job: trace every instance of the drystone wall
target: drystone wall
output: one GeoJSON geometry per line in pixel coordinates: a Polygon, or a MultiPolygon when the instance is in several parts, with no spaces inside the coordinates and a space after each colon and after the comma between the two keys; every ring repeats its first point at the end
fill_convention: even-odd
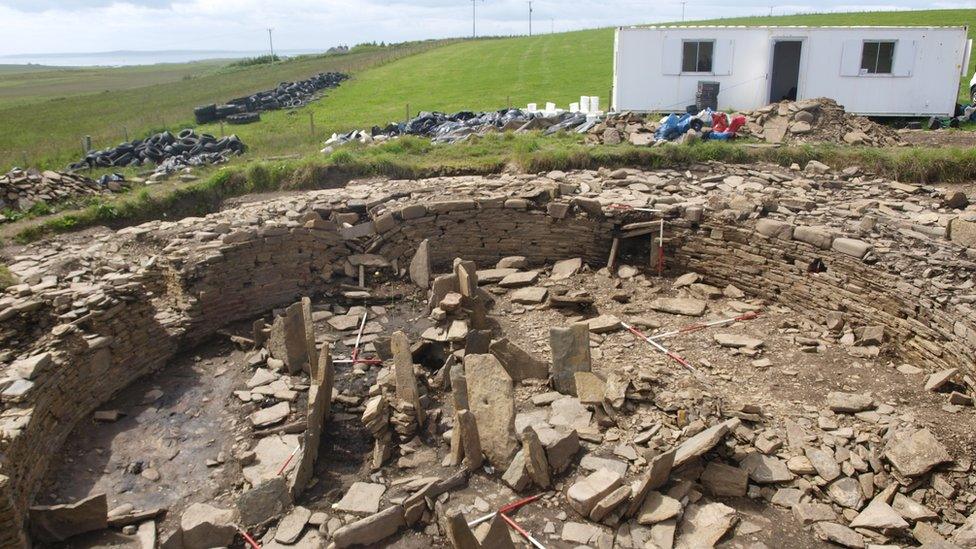
{"type": "MultiPolygon", "coordinates": [[[[229,323],[251,318],[303,295],[337,288],[354,255],[382,254],[402,273],[420,241],[428,239],[435,267],[445,268],[455,256],[470,259],[485,269],[506,255],[524,255],[534,264],[581,256],[596,269],[606,263],[612,238],[635,234],[633,224],[651,216],[618,206],[655,207],[668,219],[666,253],[672,271],[694,270],[716,284],[729,283],[819,320],[840,309],[855,322],[884,325],[893,348],[931,370],[954,365],[972,373],[976,334],[968,285],[949,286],[931,273],[933,266],[969,277],[976,269],[967,249],[949,241],[945,229],[912,230],[881,214],[863,235],[846,235],[835,227],[812,226],[792,209],[777,209],[766,199],[751,199],[747,191],[700,184],[712,175],[663,172],[553,174],[548,177],[512,176],[494,180],[470,179],[398,182],[371,189],[355,186],[250,204],[202,218],[146,223],[80,245],[56,241],[39,245],[10,265],[21,280],[0,302],[5,347],[0,375],[0,547],[24,547],[26,513],[38,483],[69,432],[94,409],[134,380],[163,366],[177,351],[196,345],[229,323]],[[674,178],[695,181],[695,194],[672,182],[674,178]],[[33,326],[50,327],[41,338],[31,332],[33,326]]],[[[709,166],[702,169],[748,172],[750,168],[709,166]]],[[[781,174],[768,182],[786,182],[791,174],[781,174]]]]}

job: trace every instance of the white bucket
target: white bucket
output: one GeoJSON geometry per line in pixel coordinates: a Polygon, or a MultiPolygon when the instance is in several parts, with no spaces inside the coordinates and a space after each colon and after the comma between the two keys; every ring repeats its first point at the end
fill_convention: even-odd
{"type": "Polygon", "coordinates": [[[600,109],[600,98],[597,96],[590,96],[590,112],[598,112],[600,109]]]}
{"type": "Polygon", "coordinates": [[[545,111],[551,113],[556,111],[556,106],[554,102],[547,102],[545,111]]]}
{"type": "Polygon", "coordinates": [[[581,96],[579,104],[580,111],[587,114],[590,110],[590,96],[581,96]]]}
{"type": "Polygon", "coordinates": [[[537,104],[535,103],[528,103],[527,108],[528,112],[533,113],[537,112],[537,104]]]}
{"type": "Polygon", "coordinates": [[[571,103],[570,106],[570,112],[575,113],[581,112],[580,111],[580,103],[571,103]]]}

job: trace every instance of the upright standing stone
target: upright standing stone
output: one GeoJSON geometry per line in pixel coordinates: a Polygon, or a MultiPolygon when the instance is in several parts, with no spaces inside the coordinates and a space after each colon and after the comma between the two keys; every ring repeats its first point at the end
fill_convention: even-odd
{"type": "Polygon", "coordinates": [[[409,265],[409,274],[412,282],[422,289],[426,290],[430,286],[431,276],[431,264],[429,252],[429,243],[426,238],[419,245],[409,265]]]}
{"type": "Polygon", "coordinates": [[[483,355],[468,355],[464,357],[464,365],[467,387],[468,405],[476,421],[481,445],[490,462],[498,468],[505,469],[516,450],[514,382],[496,358],[488,353],[483,355]]]}
{"type": "Polygon", "coordinates": [[[464,365],[460,363],[452,365],[449,373],[452,387],[452,401],[455,411],[465,410],[469,410],[467,391],[467,383],[465,375],[464,365]]]}
{"type": "Polygon", "coordinates": [[[425,419],[425,414],[420,404],[416,378],[414,371],[409,341],[405,333],[401,331],[396,331],[391,338],[391,347],[393,355],[395,373],[396,393],[397,398],[414,406],[416,412],[418,425],[423,426],[425,419]]]}
{"type": "Polygon", "coordinates": [[[455,509],[447,512],[446,519],[446,530],[447,536],[451,544],[454,549],[480,549],[481,545],[477,541],[467,524],[467,521],[459,510],[455,509]]]}
{"type": "Polygon", "coordinates": [[[511,376],[517,382],[530,378],[543,379],[548,378],[549,374],[548,364],[542,360],[519,347],[505,338],[491,342],[490,353],[496,356],[511,376]]]}
{"type": "Polygon", "coordinates": [[[473,414],[467,410],[461,410],[456,413],[455,430],[455,436],[459,436],[460,445],[463,450],[463,462],[466,469],[472,471],[480,468],[483,463],[483,454],[476,420],[473,414]]]}
{"type": "Polygon", "coordinates": [[[302,297],[301,301],[302,309],[302,316],[305,334],[307,358],[309,369],[317,365],[318,361],[318,357],[315,343],[315,339],[313,319],[311,307],[311,300],[307,297],[302,297]]]}
{"type": "Polygon", "coordinates": [[[476,264],[471,261],[462,261],[456,261],[454,269],[455,274],[458,279],[458,283],[459,293],[466,298],[472,298],[476,297],[478,287],[477,268],[476,264]]]}
{"type": "Polygon", "coordinates": [[[499,514],[496,514],[494,518],[491,520],[489,529],[482,542],[482,548],[501,549],[516,549],[511,537],[509,527],[499,514]]]}
{"type": "Polygon", "coordinates": [[[551,327],[550,332],[550,342],[553,360],[552,376],[554,388],[563,394],[577,395],[574,374],[578,372],[589,372],[591,368],[591,359],[589,343],[589,333],[588,324],[579,322],[567,327],[551,327]]]}
{"type": "Polygon", "coordinates": [[[327,342],[320,353],[317,366],[312,369],[308,398],[306,429],[302,435],[303,439],[301,457],[296,468],[292,490],[292,497],[297,498],[311,479],[321,439],[321,435],[330,412],[332,389],[334,381],[334,368],[332,363],[329,344],[327,342]]]}
{"type": "Polygon", "coordinates": [[[291,374],[296,374],[308,365],[308,351],[302,303],[298,302],[293,304],[286,309],[283,315],[276,317],[272,326],[269,344],[269,349],[272,357],[283,361],[287,370],[291,374]]]}
{"type": "Polygon", "coordinates": [[[482,330],[475,329],[469,330],[465,344],[465,354],[485,354],[489,352],[489,348],[491,344],[491,334],[490,330],[482,330]]]}
{"type": "Polygon", "coordinates": [[[544,446],[542,444],[538,435],[533,427],[529,426],[522,431],[522,441],[526,467],[530,476],[535,484],[544,489],[549,488],[550,480],[549,466],[544,446]]]}

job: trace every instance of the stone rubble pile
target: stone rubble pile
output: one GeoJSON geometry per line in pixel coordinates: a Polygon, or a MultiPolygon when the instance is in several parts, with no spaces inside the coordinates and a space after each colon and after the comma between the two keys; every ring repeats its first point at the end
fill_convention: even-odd
{"type": "MultiPolygon", "coordinates": [[[[388,182],[274,198],[202,217],[148,223],[78,242],[60,239],[28,247],[9,263],[22,283],[7,289],[1,301],[0,447],[10,458],[0,466],[0,542],[22,547],[20,507],[70,428],[110,395],[222,326],[287,306],[253,328],[252,377],[236,398],[255,406],[249,421],[262,436],[256,447],[238,451],[247,483],[237,509],[195,503],[182,514],[179,531],[184,548],[230,545],[242,515],[272,522],[261,543],[347,546],[379,542],[414,524],[428,534],[504,547],[498,519],[468,535],[461,522],[474,508],[459,509],[449,496],[476,475],[479,483],[500,480],[517,492],[549,490],[538,505],[563,514],[544,534],[587,546],[709,547],[746,522],[727,498],[743,496],[783,507],[825,539],[854,548],[876,543],[976,545],[976,482],[969,459],[919,418],[871,395],[835,390],[821,404],[778,415],[754,403],[731,407],[710,390],[671,383],[689,376],[684,371],[615,364],[600,344],[621,330],[620,318],[588,310],[595,298],[573,283],[606,263],[613,239],[650,249],[658,226],[634,208],[656,208],[667,220],[667,261],[688,274],[675,281],[677,297],[662,295],[639,306],[676,318],[701,316],[720,298],[740,312],[757,311],[767,299],[792,308],[798,320],[783,327],[799,347],[815,352],[837,343],[865,358],[895,351],[931,373],[923,389],[946,392],[961,419],[971,413],[973,333],[976,214],[966,201],[928,186],[887,181],[853,168],[839,173],[814,161],[803,167],[702,164],[680,170],[608,170],[388,182]],[[296,296],[324,292],[365,303],[384,288],[366,285],[366,267],[412,281],[426,292],[427,315],[414,343],[397,331],[383,343],[384,322],[363,329],[385,366],[351,365],[353,374],[366,380],[358,390],[333,391],[329,349],[318,352],[312,321],[325,320],[348,346],[364,313],[383,315],[367,305],[316,309],[296,296]],[[330,403],[375,437],[371,476],[351,485],[332,513],[314,513],[283,497],[300,487],[330,403]],[[569,317],[551,324],[543,351],[514,344],[515,335],[486,330],[483,318],[495,299],[514,304],[513,311],[552,307],[569,317]],[[262,515],[246,504],[265,494],[286,502],[262,515]],[[415,366],[421,348],[440,359],[433,371],[415,366]],[[276,473],[294,449],[300,449],[284,483],[276,473]],[[419,474],[401,483],[394,473],[412,469],[419,474]],[[443,469],[433,469],[448,444],[443,469]]],[[[718,329],[701,340],[723,351],[763,360],[763,340],[718,329]]],[[[606,269],[624,280],[639,276],[632,266],[606,269]]]]}
{"type": "Polygon", "coordinates": [[[82,160],[70,165],[68,169],[72,171],[91,168],[120,167],[140,166],[152,163],[156,164],[155,173],[160,174],[169,174],[185,167],[224,163],[232,156],[243,154],[247,148],[236,135],[218,138],[208,134],[197,134],[193,129],[184,129],[175,136],[168,130],[146,138],[123,143],[113,148],[89,152],[82,160]]]}
{"type": "Polygon", "coordinates": [[[234,117],[244,114],[286,108],[296,108],[318,99],[322,90],[335,88],[350,77],[346,74],[337,72],[325,72],[316,74],[307,79],[295,82],[281,82],[275,88],[259,92],[248,96],[230,100],[225,104],[212,104],[195,107],[194,112],[197,124],[204,124],[223,119],[233,121],[234,117]]]}
{"type": "MultiPolygon", "coordinates": [[[[9,172],[0,176],[0,210],[28,211],[36,204],[43,203],[51,204],[79,197],[123,191],[127,188],[127,183],[119,177],[105,178],[104,184],[82,175],[48,170],[40,171],[33,169],[24,170],[15,168],[9,172]]],[[[6,217],[0,216],[0,222],[6,221],[6,217]]]]}
{"type": "MultiPolygon", "coordinates": [[[[797,101],[786,101],[771,104],[755,110],[742,113],[746,118],[746,123],[738,132],[739,136],[759,139],[773,144],[832,143],[871,146],[897,146],[900,141],[898,133],[893,129],[860,116],[847,114],[842,106],[827,97],[797,101]]],[[[609,115],[599,123],[588,129],[588,142],[612,145],[628,142],[636,146],[651,146],[665,142],[655,139],[655,133],[660,126],[660,117],[626,112],[609,115]]],[[[678,142],[685,142],[699,137],[711,124],[711,119],[704,115],[694,129],[679,137],[678,142]]]]}
{"type": "Polygon", "coordinates": [[[754,111],[743,113],[747,118],[744,133],[771,143],[835,143],[851,145],[878,146],[895,146],[901,141],[895,129],[872,121],[865,117],[848,114],[835,100],[825,98],[796,101],[785,101],[768,105],[754,111]]]}

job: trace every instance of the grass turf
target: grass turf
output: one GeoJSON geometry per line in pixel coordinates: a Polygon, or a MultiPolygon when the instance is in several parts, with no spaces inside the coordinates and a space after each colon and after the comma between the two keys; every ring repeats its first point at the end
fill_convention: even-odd
{"type": "Polygon", "coordinates": [[[214,170],[207,178],[188,184],[171,183],[141,189],[116,198],[96,200],[83,209],[7,225],[0,229],[0,236],[23,242],[103,224],[116,228],[153,219],[177,219],[189,215],[204,215],[218,209],[225,198],[258,192],[339,187],[355,177],[378,176],[412,178],[448,175],[497,173],[509,167],[531,173],[550,170],[591,169],[602,167],[683,168],[695,162],[770,162],[785,166],[819,160],[838,169],[856,164],[873,173],[906,182],[963,181],[976,179],[976,149],[861,148],[824,145],[774,148],[750,148],[720,141],[658,147],[586,145],[579,135],[542,136],[534,133],[516,134],[492,134],[453,145],[435,145],[423,138],[407,137],[374,146],[355,144],[340,149],[327,156],[318,155],[286,160],[252,160],[214,170]]]}

